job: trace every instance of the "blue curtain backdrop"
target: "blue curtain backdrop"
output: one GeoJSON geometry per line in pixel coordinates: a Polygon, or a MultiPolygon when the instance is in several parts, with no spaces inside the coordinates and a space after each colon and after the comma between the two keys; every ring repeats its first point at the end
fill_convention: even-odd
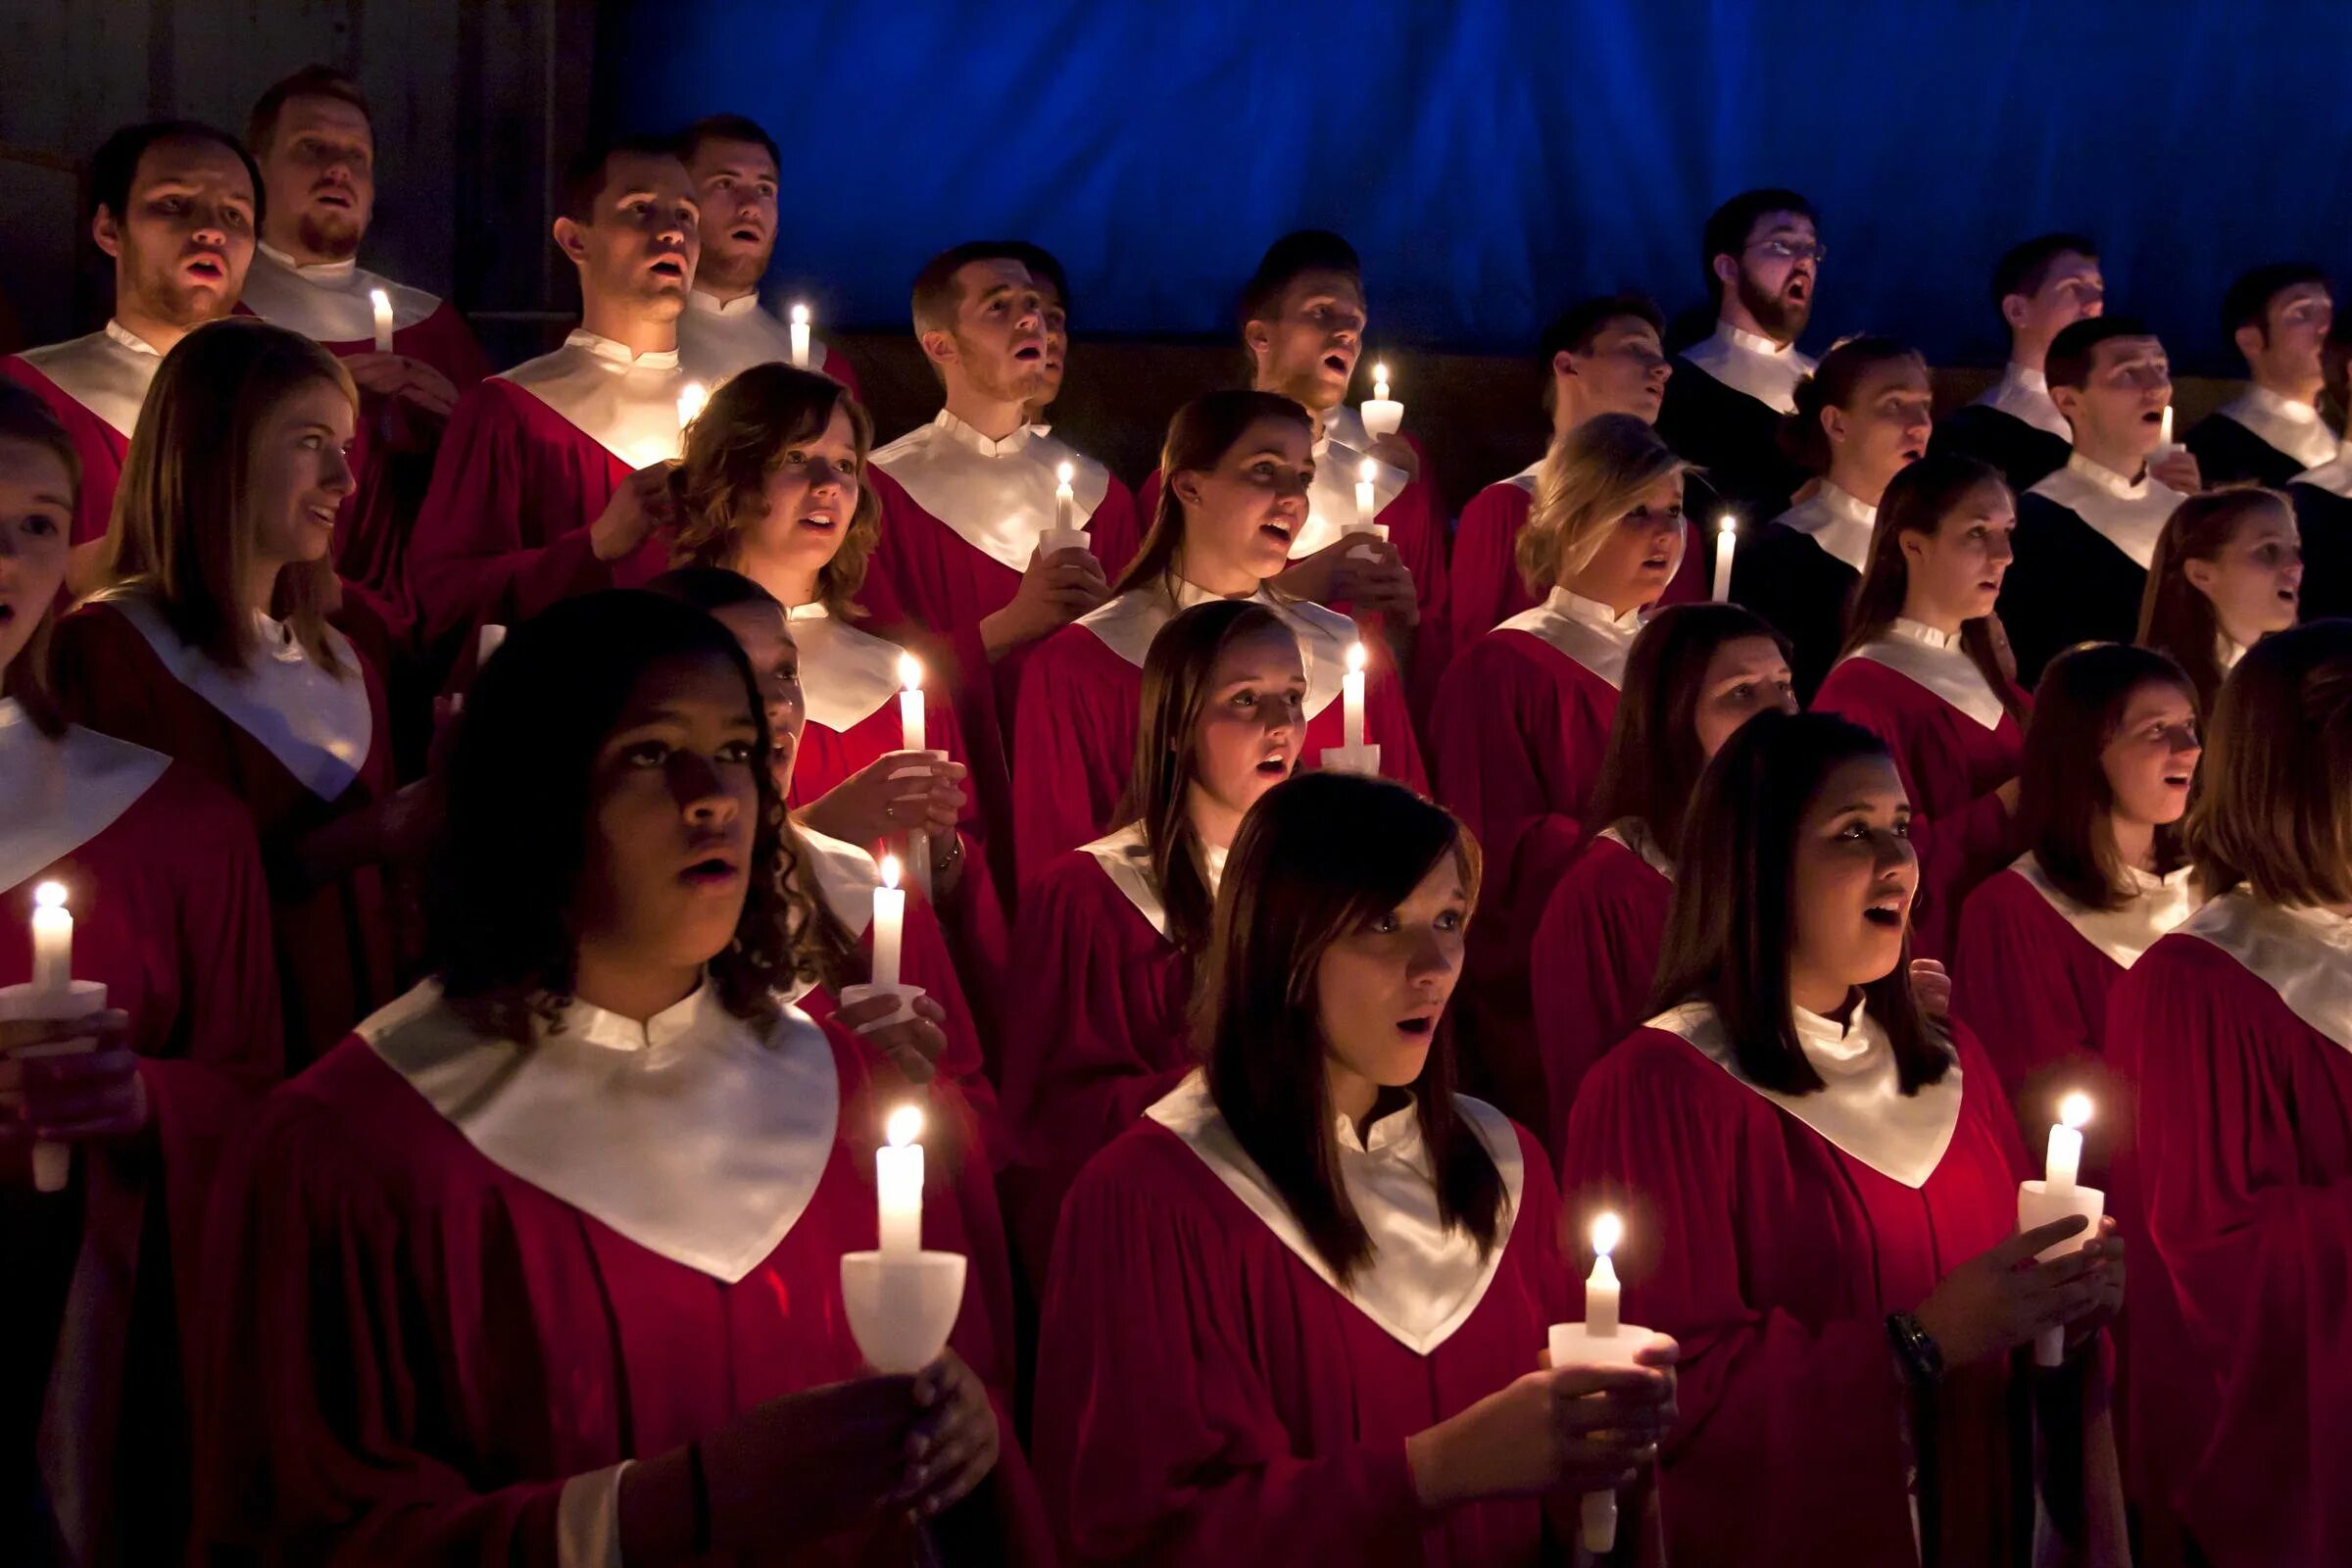
{"type": "Polygon", "coordinates": [[[908,278],[927,254],[964,237],[1018,235],[1049,245],[1071,270],[1082,334],[1223,335],[1234,292],[1268,240],[1292,226],[1338,227],[1365,254],[1378,344],[1508,352],[1523,349],[1557,304],[1590,290],[1642,286],[1676,311],[1699,299],[1698,224],[1720,198],[1755,183],[1790,183],[1815,198],[1831,249],[1808,347],[1862,327],[1901,333],[1943,363],[1997,364],[2004,341],[1985,296],[1990,262],[2008,242],[2055,226],[2086,229],[2102,243],[2112,307],[2151,317],[2183,367],[2231,368],[2216,313],[2227,280],[2247,264],[2296,257],[2341,270],[2352,219],[2352,3],[2279,0],[1412,0],[1305,6],[1266,0],[626,0],[608,11],[600,57],[599,120],[619,129],[664,128],[721,107],[759,118],[786,148],[786,207],[774,279],[808,284],[837,325],[904,325],[908,278]]]}

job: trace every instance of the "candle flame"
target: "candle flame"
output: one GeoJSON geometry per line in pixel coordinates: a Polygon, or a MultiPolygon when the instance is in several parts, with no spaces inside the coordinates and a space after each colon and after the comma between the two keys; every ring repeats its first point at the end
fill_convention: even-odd
{"type": "Polygon", "coordinates": [[[1056,472],[1057,481],[1060,486],[1067,487],[1073,483],[1076,471],[1073,464],[1064,460],[1057,466],[1056,472]]]}
{"type": "Polygon", "coordinates": [[[920,1108],[911,1104],[904,1104],[891,1111],[886,1123],[886,1136],[891,1148],[905,1148],[913,1143],[922,1131],[924,1118],[920,1108]]]}
{"type": "Polygon", "coordinates": [[[899,859],[895,856],[885,855],[881,860],[880,873],[885,887],[892,890],[898,889],[902,873],[899,859]]]}
{"type": "Polygon", "coordinates": [[[379,287],[369,289],[370,306],[379,311],[390,311],[390,301],[387,291],[379,287]]]}
{"type": "Polygon", "coordinates": [[[1719,520],[1719,533],[1726,537],[1736,536],[1737,530],[1737,515],[1727,513],[1722,514],[1719,520]]]}
{"type": "Polygon", "coordinates": [[[61,908],[66,905],[68,894],[64,885],[56,881],[45,881],[34,889],[34,903],[42,908],[61,908]]]}
{"type": "Polygon", "coordinates": [[[902,653],[898,662],[898,673],[902,687],[908,692],[921,689],[923,677],[923,668],[918,659],[910,653],[902,653]]]}
{"type": "Polygon", "coordinates": [[[1366,668],[1367,655],[1362,643],[1358,642],[1350,645],[1346,656],[1348,671],[1352,673],[1360,673],[1366,668]]]}
{"type": "Polygon", "coordinates": [[[1381,382],[1387,381],[1389,377],[1389,371],[1385,362],[1376,362],[1373,370],[1375,380],[1381,382]]]}
{"type": "Polygon", "coordinates": [[[1622,1222],[1614,1212],[1604,1211],[1593,1220],[1591,1235],[1592,1245],[1596,1256],[1605,1257],[1611,1253],[1622,1238],[1622,1222]]]}
{"type": "Polygon", "coordinates": [[[689,381],[682,386],[677,399],[677,412],[681,428],[699,416],[707,404],[709,397],[708,391],[700,381],[689,381]]]}
{"type": "Polygon", "coordinates": [[[1359,481],[1369,484],[1376,480],[1380,466],[1375,459],[1365,458],[1359,466],[1359,481]]]}
{"type": "Polygon", "coordinates": [[[804,303],[795,303],[790,308],[790,319],[793,324],[805,326],[810,322],[810,312],[808,306],[804,303]]]}
{"type": "Polygon", "coordinates": [[[2061,1102],[2059,1109],[2059,1119],[2069,1129],[2079,1129],[2090,1119],[2093,1107],[2089,1097],[2079,1092],[2067,1095],[2061,1102]]]}

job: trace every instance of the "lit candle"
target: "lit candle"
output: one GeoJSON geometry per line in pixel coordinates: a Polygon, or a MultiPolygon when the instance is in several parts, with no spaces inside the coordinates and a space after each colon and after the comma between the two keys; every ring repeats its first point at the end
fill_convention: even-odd
{"type": "Polygon", "coordinates": [[[36,886],[31,923],[33,957],[30,984],[35,993],[43,997],[63,998],[71,989],[72,951],[74,920],[66,906],[67,890],[58,882],[46,881],[36,886]]]}
{"type": "Polygon", "coordinates": [[[1367,433],[1375,438],[1395,433],[1401,424],[1402,404],[1391,398],[1388,368],[1385,363],[1377,363],[1373,369],[1374,381],[1373,396],[1362,403],[1360,412],[1367,433]]]}
{"type": "Polygon", "coordinates": [[[1374,399],[1379,400],[1390,400],[1390,395],[1387,367],[1384,362],[1374,365],[1374,399]]]}
{"type": "Polygon", "coordinates": [[[2172,447],[2174,438],[2174,408],[2168,404],[2162,411],[2160,428],[2160,450],[2172,447]]]}
{"type": "Polygon", "coordinates": [[[1365,744],[1366,651],[1359,641],[1350,645],[1347,655],[1348,670],[1343,683],[1344,710],[1344,747],[1350,751],[1360,750],[1365,744]]]}
{"type": "Polygon", "coordinates": [[[1733,514],[1726,513],[1720,519],[1717,551],[1712,585],[1712,599],[1717,602],[1728,602],[1737,538],[1737,520],[1733,514]]]}
{"type": "Polygon", "coordinates": [[[1596,1257],[1586,1284],[1586,1332],[1590,1338],[1616,1338],[1620,1328],[1621,1286],[1614,1270],[1611,1253],[1622,1238],[1622,1223],[1613,1212],[1602,1212],[1593,1222],[1590,1239],[1596,1257]]]}
{"type": "Polygon", "coordinates": [[[793,368],[808,368],[811,347],[809,308],[804,303],[795,303],[789,310],[790,360],[793,368]]]}
{"type": "Polygon", "coordinates": [[[392,352],[394,345],[394,325],[392,306],[387,291],[379,287],[368,290],[372,314],[374,351],[381,353],[392,352]]]}
{"type": "Polygon", "coordinates": [[[1057,466],[1056,474],[1055,506],[1056,510],[1055,528],[1061,531],[1075,530],[1074,513],[1075,507],[1073,483],[1075,475],[1074,464],[1064,461],[1057,466]]]}
{"type": "Polygon", "coordinates": [[[484,623],[477,630],[477,671],[503,644],[506,639],[508,628],[501,623],[484,623]]]}
{"type": "Polygon", "coordinates": [[[917,1141],[923,1126],[922,1112],[911,1103],[893,1110],[886,1123],[886,1145],[876,1152],[879,1250],[887,1257],[907,1257],[920,1251],[924,1151],[917,1141]]]}
{"type": "Polygon", "coordinates": [[[709,396],[708,391],[700,381],[687,381],[680,389],[676,403],[678,423],[682,439],[687,426],[702,413],[707,404],[709,396]]]}
{"type": "Polygon", "coordinates": [[[873,893],[873,945],[872,985],[882,989],[894,988],[899,984],[903,934],[906,894],[900,886],[901,868],[897,857],[885,855],[881,863],[882,884],[873,893]]]}
{"type": "Polygon", "coordinates": [[[2074,1193],[2078,1184],[2083,1140],[2080,1129],[2090,1118],[2092,1107],[2088,1097],[2080,1093],[2066,1095],[2061,1102],[2058,1121],[2051,1126],[2048,1137],[2045,1175],[2047,1189],[2052,1196],[2074,1193]]]}
{"type": "Polygon", "coordinates": [[[923,670],[919,661],[911,653],[902,653],[899,662],[899,672],[902,688],[899,699],[904,750],[917,752],[926,751],[925,721],[926,717],[922,686],[923,670]]]}
{"type": "Polygon", "coordinates": [[[1355,498],[1359,524],[1369,524],[1373,522],[1377,513],[1374,483],[1380,466],[1374,459],[1366,458],[1360,463],[1355,487],[1355,498]]]}

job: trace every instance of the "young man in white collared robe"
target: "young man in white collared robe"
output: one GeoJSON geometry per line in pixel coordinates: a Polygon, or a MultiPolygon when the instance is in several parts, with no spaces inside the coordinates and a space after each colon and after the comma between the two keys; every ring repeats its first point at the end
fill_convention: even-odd
{"type": "Polygon", "coordinates": [[[2072,430],[2051,397],[2045,371],[2046,355],[2056,334],[2078,320],[2102,314],[2105,287],[2094,241],[2081,234],[2060,232],[2037,236],[2009,249],[1996,264],[1992,283],[1994,305],[2010,334],[2010,354],[1999,378],[1974,401],[1937,421],[1932,439],[1933,450],[1960,452],[1997,467],[2013,490],[2022,493],[2066,464],[2072,430]]]}
{"type": "Polygon", "coordinates": [[[2224,324],[2250,370],[2248,387],[2187,432],[2186,444],[2208,485],[2250,482],[2277,489],[2336,455],[2337,438],[2316,407],[2325,388],[2323,354],[2333,323],[2333,301],[2326,274],[2310,265],[2288,263],[2258,267],[2235,279],[2224,299],[2224,324]]]}

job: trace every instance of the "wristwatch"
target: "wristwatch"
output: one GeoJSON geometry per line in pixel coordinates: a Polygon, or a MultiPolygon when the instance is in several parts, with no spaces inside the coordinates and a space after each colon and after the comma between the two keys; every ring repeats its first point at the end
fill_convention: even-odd
{"type": "Polygon", "coordinates": [[[1886,1322],[1888,1337],[1900,1365],[1914,1384],[1925,1386],[1940,1381],[1945,1369],[1941,1348],[1912,1313],[1898,1311],[1888,1315],[1886,1322]]]}

